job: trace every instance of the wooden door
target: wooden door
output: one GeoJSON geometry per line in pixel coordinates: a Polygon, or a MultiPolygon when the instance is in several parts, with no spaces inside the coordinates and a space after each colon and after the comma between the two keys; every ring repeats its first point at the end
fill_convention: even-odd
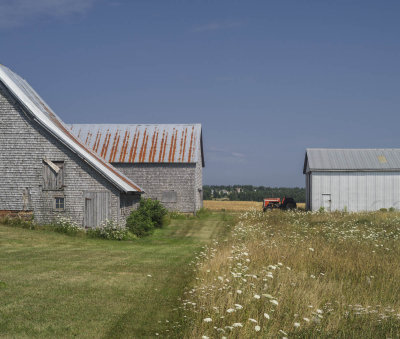
{"type": "Polygon", "coordinates": [[[322,206],[324,207],[325,211],[331,211],[331,194],[322,194],[322,206]]]}
{"type": "Polygon", "coordinates": [[[84,197],[85,201],[85,208],[84,227],[97,227],[101,225],[105,220],[109,218],[110,214],[110,196],[109,192],[86,192],[84,197]]]}

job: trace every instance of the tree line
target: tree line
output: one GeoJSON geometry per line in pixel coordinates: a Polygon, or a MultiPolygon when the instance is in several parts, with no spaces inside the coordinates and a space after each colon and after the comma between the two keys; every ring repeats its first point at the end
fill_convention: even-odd
{"type": "Polygon", "coordinates": [[[261,201],[265,198],[277,198],[290,197],[294,198],[296,202],[305,202],[305,188],[297,187],[267,187],[263,186],[241,185],[232,185],[228,186],[220,185],[203,185],[203,196],[204,200],[221,199],[225,199],[233,201],[261,201]]]}

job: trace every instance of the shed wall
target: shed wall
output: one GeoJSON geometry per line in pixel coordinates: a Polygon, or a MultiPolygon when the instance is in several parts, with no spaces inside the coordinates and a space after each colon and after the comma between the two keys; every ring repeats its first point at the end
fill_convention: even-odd
{"type": "Polygon", "coordinates": [[[113,166],[145,190],[144,197],[160,200],[166,208],[173,211],[188,212],[193,212],[198,210],[202,205],[202,190],[202,168],[201,163],[113,163],[113,166]],[[176,202],[169,202],[165,201],[166,196],[170,196],[173,190],[176,194],[176,202]]]}
{"type": "Polygon", "coordinates": [[[29,116],[10,94],[6,88],[0,82],[0,210],[33,210],[36,222],[47,223],[52,221],[56,215],[68,216],[74,221],[82,225],[84,220],[84,192],[108,192],[110,196],[109,201],[109,216],[120,223],[120,191],[94,170],[75,154],[67,148],[29,116]],[[52,161],[64,161],[64,188],[60,190],[44,190],[44,183],[43,174],[45,165],[43,161],[44,157],[52,161]],[[65,211],[57,213],[54,209],[54,199],[57,195],[65,197],[65,211]]]}
{"type": "Polygon", "coordinates": [[[330,194],[331,203],[331,210],[346,210],[355,212],[360,211],[370,211],[377,210],[381,208],[388,208],[393,207],[400,210],[400,172],[312,172],[310,181],[306,187],[311,190],[311,210],[317,210],[323,206],[323,194],[330,194]]]}

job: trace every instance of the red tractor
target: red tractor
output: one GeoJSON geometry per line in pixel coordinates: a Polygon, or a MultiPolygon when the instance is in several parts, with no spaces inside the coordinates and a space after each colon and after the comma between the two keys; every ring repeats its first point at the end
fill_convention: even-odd
{"type": "Polygon", "coordinates": [[[285,197],[282,200],[282,202],[280,198],[265,198],[263,201],[263,210],[264,212],[268,210],[277,209],[277,208],[285,210],[290,210],[295,209],[297,205],[296,204],[295,200],[293,198],[285,197]]]}

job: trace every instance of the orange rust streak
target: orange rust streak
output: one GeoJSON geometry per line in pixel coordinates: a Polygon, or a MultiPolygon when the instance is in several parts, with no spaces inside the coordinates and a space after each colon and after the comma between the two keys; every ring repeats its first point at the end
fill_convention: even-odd
{"type": "Polygon", "coordinates": [[[144,146],[144,150],[142,154],[142,157],[141,162],[145,162],[144,161],[146,154],[146,152],[148,140],[149,135],[147,133],[145,142],[144,146]]]}
{"type": "Polygon", "coordinates": [[[155,141],[153,153],[152,159],[149,161],[154,162],[155,158],[155,156],[157,149],[158,137],[159,133],[157,130],[155,141]]]}
{"type": "Polygon", "coordinates": [[[98,150],[101,139],[102,134],[100,131],[98,132],[99,136],[96,147],[95,152],[99,151],[98,150]]]}
{"type": "Polygon", "coordinates": [[[178,161],[181,161],[182,153],[183,144],[183,140],[184,132],[182,131],[181,139],[180,141],[180,145],[179,156],[178,161]]]}
{"type": "Polygon", "coordinates": [[[135,160],[136,155],[137,151],[138,142],[139,140],[140,132],[138,132],[138,133],[135,144],[134,149],[133,157],[132,158],[132,162],[136,161],[135,160]]]}
{"type": "Polygon", "coordinates": [[[165,135],[165,131],[164,129],[161,142],[160,151],[158,162],[162,162],[161,161],[163,154],[164,139],[165,135]]]}
{"type": "Polygon", "coordinates": [[[156,131],[154,131],[152,136],[152,140],[149,156],[149,162],[151,162],[152,155],[154,150],[154,143],[156,131]]]}
{"type": "Polygon", "coordinates": [[[110,153],[109,162],[112,162],[113,158],[113,155],[115,151],[116,147],[116,142],[118,138],[119,134],[117,129],[117,131],[115,135],[114,135],[112,148],[110,153]]]}
{"type": "Polygon", "coordinates": [[[105,156],[107,152],[108,145],[107,141],[108,141],[110,136],[109,131],[110,130],[107,130],[103,145],[102,146],[102,150],[100,156],[104,158],[105,158],[105,156]]]}
{"type": "Polygon", "coordinates": [[[139,154],[139,158],[138,162],[141,162],[141,160],[143,153],[144,146],[146,138],[147,130],[146,128],[143,136],[143,137],[141,146],[139,154]]]}
{"type": "Polygon", "coordinates": [[[172,155],[172,151],[174,143],[174,132],[172,133],[171,142],[170,149],[169,153],[168,162],[171,162],[172,155]]]}
{"type": "Polygon", "coordinates": [[[112,162],[115,162],[116,155],[118,150],[119,140],[120,140],[120,136],[118,133],[117,141],[115,146],[114,151],[112,162]]]}
{"type": "Polygon", "coordinates": [[[134,146],[136,140],[137,134],[137,130],[136,130],[134,135],[133,138],[131,147],[130,152],[129,158],[129,162],[132,162],[132,158],[133,154],[134,146]]]}
{"type": "Polygon", "coordinates": [[[99,133],[100,132],[97,132],[95,141],[93,145],[93,149],[92,147],[93,151],[95,151],[97,142],[98,141],[99,133]]]}
{"type": "Polygon", "coordinates": [[[192,150],[193,139],[194,129],[194,125],[192,128],[191,136],[190,145],[188,158],[188,162],[191,162],[192,150]]]}
{"type": "Polygon", "coordinates": [[[130,137],[130,132],[128,132],[127,136],[126,143],[124,151],[123,160],[125,162],[126,155],[127,153],[128,145],[130,137]]]}
{"type": "Polygon", "coordinates": [[[181,160],[182,163],[184,160],[185,153],[186,147],[187,131],[187,127],[185,130],[185,133],[183,145],[183,154],[181,160]]]}
{"type": "Polygon", "coordinates": [[[172,157],[172,162],[174,162],[176,148],[177,134],[178,133],[176,130],[175,134],[174,145],[172,157]]]}
{"type": "Polygon", "coordinates": [[[120,162],[124,162],[126,151],[128,139],[127,140],[128,132],[126,129],[123,142],[120,154],[119,161],[120,162]]]}
{"type": "Polygon", "coordinates": [[[164,143],[163,151],[162,156],[162,162],[164,162],[166,152],[166,148],[168,136],[168,133],[166,133],[166,137],[164,143]]]}

